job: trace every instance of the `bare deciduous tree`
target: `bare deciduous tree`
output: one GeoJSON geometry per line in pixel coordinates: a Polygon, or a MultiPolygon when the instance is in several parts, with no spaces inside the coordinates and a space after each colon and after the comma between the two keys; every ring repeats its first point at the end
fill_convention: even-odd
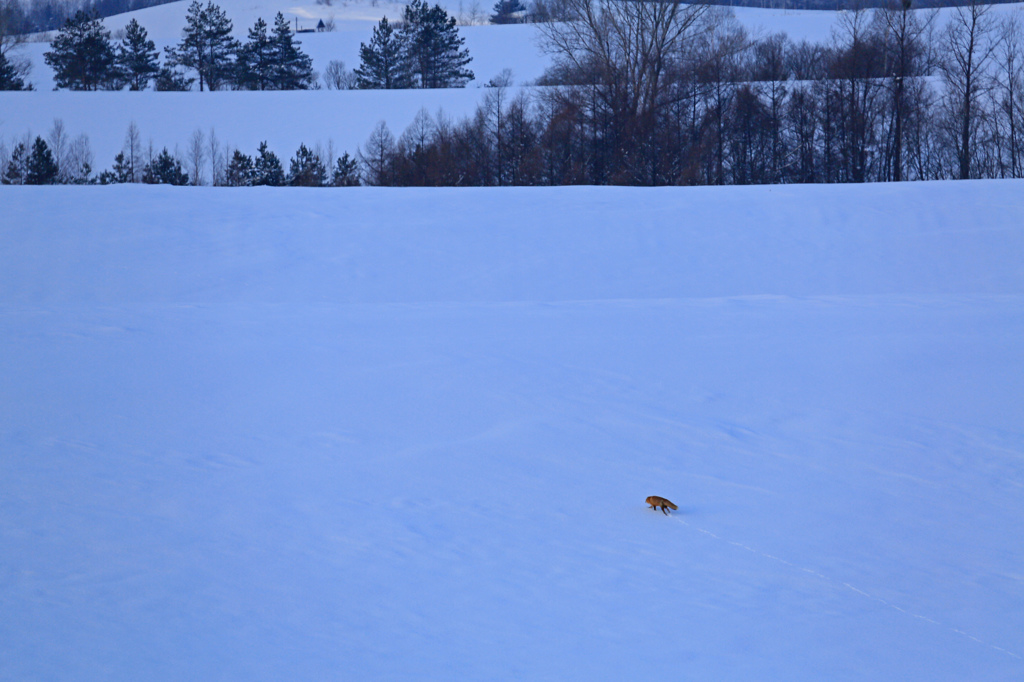
{"type": "Polygon", "coordinates": [[[395,140],[393,135],[385,122],[381,120],[374,129],[364,146],[358,153],[367,171],[366,178],[369,185],[385,185],[390,183],[392,172],[392,159],[395,148],[395,140]]]}
{"type": "Polygon", "coordinates": [[[1000,175],[1018,178],[1024,174],[1022,130],[1024,126],[1024,28],[1018,15],[1011,15],[1004,18],[1000,28],[1002,36],[997,56],[997,65],[995,82],[996,88],[998,127],[1000,131],[1001,146],[1000,161],[1000,175]]]}
{"type": "Polygon", "coordinates": [[[69,143],[65,160],[65,165],[68,182],[77,183],[87,182],[93,167],[93,156],[88,136],[84,134],[80,134],[69,143]]]}
{"type": "Polygon", "coordinates": [[[873,23],[868,12],[863,10],[852,10],[841,14],[834,30],[834,45],[830,67],[831,87],[835,107],[834,130],[836,134],[836,150],[835,180],[847,182],[865,182],[872,176],[876,156],[873,152],[877,145],[878,123],[882,114],[881,77],[884,73],[884,56],[877,24],[873,23]]]}
{"type": "MultiPolygon", "coordinates": [[[[144,155],[139,128],[133,120],[127,129],[122,151],[130,180],[129,181],[135,183],[141,182],[143,173],[144,161],[144,155]]],[[[152,160],[153,153],[152,146],[152,142],[150,142],[149,156],[152,160]]]]}
{"type": "Polygon", "coordinates": [[[354,88],[357,78],[350,70],[346,69],[344,62],[340,60],[331,60],[326,67],[321,77],[327,90],[345,90],[354,88]]]}
{"type": "Polygon", "coordinates": [[[62,119],[54,119],[53,125],[47,137],[49,148],[57,167],[57,181],[61,183],[66,183],[70,181],[71,177],[69,171],[68,161],[69,141],[62,119]]]}
{"type": "Polygon", "coordinates": [[[661,109],[668,104],[666,75],[672,65],[685,51],[687,41],[709,9],[705,4],[684,4],[678,0],[653,1],[609,0],[565,0],[562,6],[569,21],[540,25],[546,51],[552,55],[556,67],[575,74],[577,81],[592,84],[603,108],[610,112],[611,142],[620,148],[648,146],[661,109]]]}
{"type": "Polygon", "coordinates": [[[506,173],[504,153],[505,147],[503,137],[506,127],[504,117],[509,96],[508,90],[512,83],[512,73],[509,69],[505,69],[488,83],[487,90],[481,109],[485,118],[485,126],[491,140],[493,147],[495,159],[495,176],[498,186],[505,185],[506,173]]]}
{"type": "Polygon", "coordinates": [[[189,176],[189,182],[194,186],[205,184],[204,172],[206,156],[206,142],[204,133],[200,129],[196,129],[192,134],[186,147],[185,162],[186,169],[189,176]]]}
{"type": "Polygon", "coordinates": [[[227,149],[221,149],[219,140],[216,134],[215,129],[211,127],[207,140],[206,149],[207,158],[209,159],[211,168],[211,176],[210,181],[212,186],[220,186],[224,184],[224,179],[227,153],[227,149]]]}
{"type": "Polygon", "coordinates": [[[921,11],[911,11],[911,0],[900,0],[899,4],[884,8],[877,13],[883,36],[886,64],[886,82],[888,91],[890,128],[886,163],[885,178],[897,181],[905,179],[906,161],[903,154],[906,143],[908,118],[919,115],[921,106],[920,95],[922,91],[916,79],[926,76],[931,66],[925,37],[930,30],[936,15],[930,12],[922,17],[921,11]]]}
{"type": "Polygon", "coordinates": [[[972,0],[967,4],[953,8],[945,37],[945,58],[940,65],[945,86],[945,106],[950,135],[955,140],[956,168],[957,177],[964,179],[974,177],[976,169],[976,139],[988,113],[985,108],[985,99],[990,87],[988,72],[1000,41],[990,6],[972,0]]]}

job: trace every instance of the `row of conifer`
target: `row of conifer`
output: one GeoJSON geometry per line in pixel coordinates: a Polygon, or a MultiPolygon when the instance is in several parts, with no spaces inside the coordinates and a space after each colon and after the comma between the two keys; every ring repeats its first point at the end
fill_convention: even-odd
{"type": "MultiPolygon", "coordinates": [[[[180,43],[164,47],[162,64],[158,48],[135,18],[129,21],[116,44],[101,19],[80,11],[66,21],[43,58],[53,70],[56,88],[75,90],[144,90],[151,86],[163,91],[240,89],[247,90],[290,90],[319,88],[310,57],[301,50],[288,21],[278,12],[271,27],[260,17],[249,30],[245,43],[232,37],[233,26],[223,9],[209,0],[204,6],[197,0],[189,6],[180,43]]],[[[462,87],[475,76],[468,66],[471,59],[453,17],[438,5],[431,6],[422,0],[413,0],[404,9],[402,20],[393,24],[385,18],[374,28],[370,43],[360,45],[360,64],[348,78],[346,87],[373,88],[435,88],[462,87]]],[[[0,61],[0,88],[23,89],[30,87],[12,61],[0,61]]]]}
{"type": "Polygon", "coordinates": [[[126,26],[121,39],[116,45],[101,20],[80,11],[67,20],[43,58],[53,69],[57,89],[92,90],[146,89],[152,82],[158,90],[190,90],[197,81],[200,90],[224,89],[281,90],[310,88],[315,82],[311,59],[301,51],[288,23],[281,13],[277,13],[272,30],[261,17],[249,31],[247,41],[242,43],[231,37],[232,23],[220,7],[209,1],[205,6],[194,0],[188,10],[182,39],[177,45],[165,47],[163,65],[159,58],[160,54],[147,32],[134,17],[126,26]]]}

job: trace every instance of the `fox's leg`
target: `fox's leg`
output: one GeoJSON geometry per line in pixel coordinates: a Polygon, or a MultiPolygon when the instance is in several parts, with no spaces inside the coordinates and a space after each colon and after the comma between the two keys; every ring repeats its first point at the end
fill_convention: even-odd
{"type": "Polygon", "coordinates": [[[663,514],[668,515],[667,506],[663,505],[662,504],[662,508],[663,514]]]}

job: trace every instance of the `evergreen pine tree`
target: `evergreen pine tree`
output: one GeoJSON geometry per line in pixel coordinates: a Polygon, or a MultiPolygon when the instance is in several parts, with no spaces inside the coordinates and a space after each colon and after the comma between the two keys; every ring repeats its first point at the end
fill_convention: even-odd
{"type": "Polygon", "coordinates": [[[241,88],[252,90],[267,90],[272,88],[273,84],[274,57],[271,40],[268,35],[266,22],[260,17],[248,32],[248,41],[240,47],[238,51],[236,81],[241,88]]]}
{"type": "Polygon", "coordinates": [[[26,85],[16,65],[0,51],[0,91],[5,91],[22,90],[26,89],[26,85]]]}
{"type": "Polygon", "coordinates": [[[285,175],[279,159],[273,152],[269,150],[265,141],[260,144],[258,151],[258,155],[254,161],[253,185],[283,186],[285,183],[285,175]]]}
{"type": "Polygon", "coordinates": [[[90,177],[92,170],[91,164],[87,162],[83,162],[80,167],[78,172],[72,179],[70,184],[80,185],[95,184],[96,180],[95,178],[90,177]]]}
{"type": "Polygon", "coordinates": [[[358,162],[346,152],[337,160],[332,176],[331,185],[337,187],[346,187],[359,186],[360,182],[358,170],[358,162]]]}
{"type": "Polygon", "coordinates": [[[231,78],[234,67],[234,57],[238,49],[238,43],[231,36],[232,24],[223,10],[209,0],[204,8],[198,0],[193,0],[187,11],[186,26],[183,30],[183,37],[177,48],[167,50],[167,66],[172,67],[180,65],[197,73],[201,89],[216,90],[231,78]]]}
{"type": "Polygon", "coordinates": [[[225,172],[225,185],[234,187],[251,186],[254,182],[255,169],[252,157],[235,150],[225,172]]]}
{"type": "Polygon", "coordinates": [[[104,185],[111,184],[119,184],[132,182],[132,172],[130,164],[123,151],[115,156],[114,164],[111,170],[102,171],[98,179],[99,183],[104,185]]]}
{"type": "Polygon", "coordinates": [[[13,185],[20,185],[25,183],[25,179],[27,172],[28,151],[24,142],[18,142],[12,151],[6,167],[0,177],[0,184],[13,185]]]}
{"type": "Polygon", "coordinates": [[[58,34],[51,43],[51,50],[44,54],[44,61],[54,69],[54,79],[57,89],[65,88],[75,90],[118,89],[120,85],[115,62],[115,55],[109,32],[98,18],[94,18],[80,10],[73,17],[68,18],[58,34]]]}
{"type": "Polygon", "coordinates": [[[493,7],[494,14],[491,15],[490,20],[491,24],[504,24],[521,23],[526,12],[526,7],[518,0],[498,0],[493,7]]]}
{"type": "Polygon", "coordinates": [[[360,43],[360,66],[353,71],[356,78],[356,87],[362,89],[396,89],[413,87],[413,82],[407,54],[404,46],[395,30],[385,16],[374,29],[369,45],[360,43]]]}
{"type": "Polygon", "coordinates": [[[316,153],[309,149],[302,143],[295,156],[291,159],[288,177],[288,184],[292,186],[319,187],[325,184],[327,177],[327,172],[325,166],[316,153]]]}
{"type": "Polygon", "coordinates": [[[293,40],[291,29],[287,21],[279,11],[276,16],[273,34],[271,41],[272,58],[275,88],[281,90],[309,89],[314,81],[311,58],[300,50],[298,41],[293,40]]]}
{"type": "Polygon", "coordinates": [[[159,70],[155,78],[154,86],[156,91],[189,91],[196,79],[186,73],[180,63],[176,49],[168,47],[165,51],[165,63],[159,70]]]}
{"type": "Polygon", "coordinates": [[[55,184],[59,169],[47,144],[42,138],[37,136],[33,144],[32,151],[27,160],[24,180],[25,184],[37,185],[55,184]]]}
{"type": "Polygon", "coordinates": [[[180,161],[169,153],[166,147],[151,162],[146,165],[143,171],[143,182],[147,184],[167,184],[179,186],[188,184],[189,180],[188,175],[184,171],[180,161]]]}
{"type": "Polygon", "coordinates": [[[438,5],[431,7],[422,0],[413,0],[405,8],[400,32],[402,41],[409,53],[413,72],[421,88],[434,88],[464,87],[466,83],[474,78],[473,72],[465,68],[471,61],[468,51],[463,48],[465,39],[459,36],[455,18],[448,15],[446,11],[438,5]]]}
{"type": "Polygon", "coordinates": [[[158,62],[159,51],[156,51],[154,42],[148,39],[147,31],[133,17],[125,28],[125,33],[117,49],[116,62],[120,69],[123,76],[128,82],[130,90],[135,91],[144,90],[157,75],[160,70],[158,62]]]}

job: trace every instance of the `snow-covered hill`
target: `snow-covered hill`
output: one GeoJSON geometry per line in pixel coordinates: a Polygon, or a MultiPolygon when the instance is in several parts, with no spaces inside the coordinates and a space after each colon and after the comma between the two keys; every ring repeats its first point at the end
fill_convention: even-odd
{"type": "MultiPolygon", "coordinates": [[[[110,167],[122,146],[129,123],[136,122],[145,143],[183,153],[194,130],[216,131],[220,141],[251,155],[262,140],[287,161],[300,145],[333,144],[335,149],[352,153],[366,141],[376,123],[384,119],[397,137],[424,107],[432,116],[441,111],[457,120],[472,113],[485,95],[481,87],[508,68],[517,86],[529,85],[544,73],[550,60],[541,47],[539,27],[532,25],[476,25],[459,27],[473,60],[470,66],[477,78],[466,89],[392,92],[370,91],[338,91],[266,93],[233,92],[180,94],[148,92],[89,93],[53,92],[52,72],[42,59],[49,43],[31,42],[22,48],[33,65],[30,79],[38,90],[30,93],[0,92],[0,137],[10,146],[27,135],[45,135],[59,118],[71,134],[88,134],[97,171],[110,167]]],[[[355,0],[325,4],[282,5],[275,0],[224,0],[218,3],[232,20],[236,37],[242,40],[258,16],[270,21],[278,11],[302,27],[313,27],[318,20],[333,18],[338,30],[330,33],[304,33],[299,36],[302,49],[312,57],[315,70],[323,71],[332,60],[342,60],[350,70],[358,65],[359,43],[368,42],[374,26],[382,16],[400,17],[404,3],[385,0],[355,0]]],[[[755,36],[784,31],[794,40],[828,41],[841,13],[734,8],[737,19],[755,36]]],[[[178,43],[189,2],[185,0],[107,18],[104,23],[115,33],[134,17],[145,27],[159,48],[178,43]]],[[[463,19],[485,16],[487,8],[467,1],[444,3],[452,14],[463,19]]],[[[995,13],[1020,12],[1020,4],[996,5],[995,13]]],[[[942,10],[935,25],[938,31],[952,10],[942,10]]]]}
{"type": "Polygon", "coordinates": [[[992,181],[814,187],[329,190],[115,187],[0,187],[0,679],[705,680],[1017,680],[1024,669],[1024,267],[1024,183],[992,181]],[[671,518],[644,507],[648,494],[666,495],[681,507],[671,518]]]}
{"type": "MultiPolygon", "coordinates": [[[[283,4],[277,0],[221,0],[217,3],[233,22],[235,37],[242,41],[258,17],[270,23],[277,12],[301,28],[312,28],[321,20],[333,20],[337,30],[325,33],[304,33],[298,36],[303,50],[311,56],[316,70],[322,71],[330,60],[342,60],[351,69],[359,64],[358,49],[361,42],[369,42],[373,28],[383,15],[395,21],[401,17],[405,3],[398,0],[345,0],[329,4],[310,2],[283,4]]],[[[518,84],[529,84],[542,74],[548,63],[539,43],[540,33],[536,25],[491,25],[485,22],[491,7],[477,2],[447,0],[439,3],[462,23],[476,21],[484,24],[459,26],[473,60],[471,66],[477,77],[470,85],[479,87],[507,68],[513,70],[518,84]]],[[[728,9],[752,35],[759,36],[783,31],[794,41],[827,42],[840,23],[842,12],[803,10],[780,10],[737,7],[728,9]]],[[[105,18],[104,25],[115,34],[134,18],[145,28],[158,49],[175,45],[180,41],[190,0],[179,1],[105,18]]],[[[33,65],[30,79],[40,91],[53,89],[52,72],[41,57],[50,46],[38,36],[24,48],[33,65]]],[[[1020,13],[1021,3],[1007,3],[993,6],[994,14],[1020,13]]],[[[939,9],[935,29],[942,29],[953,9],[939,9]]]]}
{"type": "MultiPolygon", "coordinates": [[[[216,131],[220,141],[251,155],[262,140],[286,161],[300,145],[333,144],[338,151],[356,152],[378,122],[385,119],[397,137],[422,108],[434,115],[441,111],[457,120],[473,112],[484,96],[481,87],[508,68],[515,84],[534,82],[548,66],[548,59],[539,46],[536,26],[460,26],[473,60],[470,66],[476,77],[466,89],[391,92],[373,91],[335,91],[264,93],[228,92],[207,93],[105,92],[97,93],[53,92],[52,72],[42,57],[49,48],[48,42],[31,42],[20,48],[33,65],[29,78],[37,92],[0,92],[0,137],[10,146],[28,134],[45,136],[58,118],[72,135],[88,135],[98,171],[109,167],[122,146],[129,123],[136,122],[144,143],[182,152],[194,130],[216,131]]],[[[241,40],[259,16],[271,22],[278,10],[301,27],[313,27],[318,20],[333,18],[338,30],[328,33],[305,33],[298,36],[302,49],[312,57],[315,71],[322,72],[332,60],[342,60],[349,70],[359,65],[359,43],[369,42],[373,28],[382,16],[400,17],[405,3],[382,0],[318,4],[282,5],[271,0],[224,0],[218,3],[233,22],[235,36],[241,40]]],[[[104,23],[114,33],[134,18],[141,22],[159,49],[179,43],[189,2],[185,0],[107,18],[104,23]]],[[[470,17],[470,4],[449,3],[450,12],[470,17]]]]}

